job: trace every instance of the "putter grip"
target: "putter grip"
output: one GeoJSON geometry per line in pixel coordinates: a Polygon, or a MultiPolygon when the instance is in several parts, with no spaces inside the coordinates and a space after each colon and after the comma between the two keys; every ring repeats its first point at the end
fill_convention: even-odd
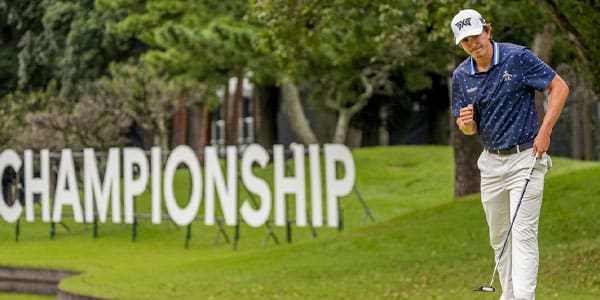
{"type": "Polygon", "coordinates": [[[528,181],[533,173],[535,166],[536,163],[538,158],[537,153],[535,154],[530,167],[526,178],[528,181]]]}

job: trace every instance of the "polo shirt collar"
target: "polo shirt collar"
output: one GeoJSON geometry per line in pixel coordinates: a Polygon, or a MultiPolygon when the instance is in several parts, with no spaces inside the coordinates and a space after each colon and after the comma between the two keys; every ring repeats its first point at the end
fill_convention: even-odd
{"type": "MultiPolygon", "coordinates": [[[[492,66],[499,64],[500,60],[499,44],[495,42],[492,40],[491,42],[493,46],[492,66]]],[[[470,74],[473,75],[477,73],[474,60],[473,57],[469,56],[470,64],[470,74]]]]}

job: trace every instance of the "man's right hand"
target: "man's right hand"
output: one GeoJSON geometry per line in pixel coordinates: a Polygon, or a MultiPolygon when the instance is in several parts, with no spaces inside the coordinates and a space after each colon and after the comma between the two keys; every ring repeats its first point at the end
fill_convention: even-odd
{"type": "Polygon", "coordinates": [[[477,131],[477,124],[474,118],[474,111],[473,106],[474,105],[470,104],[466,107],[460,109],[459,116],[456,121],[456,123],[461,131],[466,135],[474,135],[477,131]]]}

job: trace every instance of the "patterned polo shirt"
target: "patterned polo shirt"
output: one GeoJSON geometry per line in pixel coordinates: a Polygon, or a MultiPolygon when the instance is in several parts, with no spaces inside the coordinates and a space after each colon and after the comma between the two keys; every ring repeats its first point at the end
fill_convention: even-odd
{"type": "Polygon", "coordinates": [[[455,117],[459,117],[459,110],[469,104],[473,104],[475,116],[478,126],[478,133],[486,150],[498,150],[505,149],[534,140],[539,129],[539,122],[535,107],[534,94],[535,89],[542,91],[547,88],[555,75],[555,71],[533,54],[528,48],[508,43],[498,43],[492,41],[493,49],[492,64],[486,72],[477,72],[474,59],[470,56],[461,63],[453,72],[452,85],[452,112],[455,117]]]}

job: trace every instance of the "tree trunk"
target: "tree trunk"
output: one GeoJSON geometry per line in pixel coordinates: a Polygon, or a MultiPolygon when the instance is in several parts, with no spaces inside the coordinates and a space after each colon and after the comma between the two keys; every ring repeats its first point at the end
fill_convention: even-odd
{"type": "MultiPolygon", "coordinates": [[[[539,58],[545,62],[549,62],[551,58],[551,52],[553,41],[552,37],[554,32],[554,28],[553,24],[546,24],[544,27],[543,32],[537,34],[535,38],[533,43],[532,50],[539,58]]],[[[542,92],[535,91],[535,103],[536,109],[540,122],[542,121],[545,115],[545,101],[547,100],[547,96],[542,92]]]]}
{"type": "Polygon", "coordinates": [[[157,120],[157,133],[155,133],[154,138],[154,144],[160,146],[162,150],[169,150],[169,136],[167,126],[167,119],[164,117],[157,120]]]}
{"type": "Polygon", "coordinates": [[[456,198],[480,192],[480,173],[477,164],[478,157],[482,150],[481,144],[477,136],[467,136],[463,134],[460,131],[457,126],[452,126],[451,133],[451,138],[454,151],[455,167],[455,196],[456,198]]]}
{"type": "Polygon", "coordinates": [[[333,142],[337,144],[345,144],[347,134],[350,120],[352,116],[351,117],[350,110],[348,109],[342,109],[338,111],[338,116],[333,142]]]}
{"type": "Polygon", "coordinates": [[[186,144],[187,126],[187,95],[181,95],[177,101],[176,110],[173,116],[172,138],[172,145],[174,146],[186,144]]]}
{"type": "MultiPolygon", "coordinates": [[[[451,114],[450,119],[450,135],[451,145],[453,146],[455,163],[455,196],[456,198],[480,192],[480,173],[477,164],[477,160],[482,150],[482,146],[477,135],[467,136],[460,131],[455,123],[455,118],[451,114]]],[[[448,81],[449,90],[451,87],[451,78],[448,81]]],[[[452,95],[451,91],[449,91],[449,95],[452,95]]]]}
{"type": "Polygon", "coordinates": [[[275,144],[277,140],[277,126],[276,122],[277,116],[279,89],[275,86],[262,86],[255,89],[254,106],[254,113],[256,142],[266,148],[271,148],[273,144],[275,144]]]}
{"type": "MultiPolygon", "coordinates": [[[[363,93],[361,93],[356,102],[350,107],[344,107],[341,103],[343,99],[340,99],[339,93],[336,96],[336,103],[329,95],[326,99],[326,104],[331,108],[338,112],[338,120],[336,125],[333,143],[343,144],[345,143],[350,121],[354,115],[364,108],[373,94],[373,86],[367,79],[366,75],[362,74],[360,76],[361,82],[365,89],[363,93]]],[[[331,93],[335,95],[335,92],[331,93]]]]}
{"type": "Polygon", "coordinates": [[[282,98],[284,107],[284,111],[288,117],[290,124],[295,135],[299,142],[306,145],[313,144],[318,144],[318,141],[313,131],[310,127],[309,122],[306,117],[301,102],[298,90],[296,86],[288,77],[283,78],[281,87],[282,91],[282,98]]]}
{"type": "Polygon", "coordinates": [[[200,149],[199,143],[201,138],[202,110],[201,106],[196,104],[188,107],[187,111],[188,111],[187,121],[188,125],[187,136],[188,143],[192,149],[196,150],[200,149]]]}
{"type": "Polygon", "coordinates": [[[595,145],[594,138],[594,123],[592,119],[593,109],[592,111],[593,99],[592,101],[593,96],[590,91],[586,89],[584,96],[582,100],[582,125],[583,151],[583,158],[586,160],[594,160],[594,149],[595,145]]]}
{"type": "Polygon", "coordinates": [[[583,124],[581,123],[582,117],[582,104],[579,99],[575,98],[571,103],[572,119],[572,139],[571,143],[572,149],[572,157],[575,159],[583,159],[583,135],[582,130],[583,124]]]}
{"type": "MultiPolygon", "coordinates": [[[[338,107],[337,111],[338,113],[337,120],[334,137],[333,138],[333,142],[339,144],[345,144],[348,135],[350,120],[360,109],[354,106],[350,108],[342,108],[338,107]]],[[[357,103],[360,108],[365,107],[361,103],[357,103]]]]}
{"type": "Polygon", "coordinates": [[[209,109],[209,105],[207,103],[203,103],[202,106],[201,129],[200,142],[198,146],[198,150],[203,150],[205,146],[209,144],[211,138],[210,133],[211,135],[211,130],[210,126],[212,121],[212,117],[209,109]]]}
{"type": "Polygon", "coordinates": [[[388,124],[389,108],[386,106],[380,106],[379,109],[379,114],[380,122],[381,122],[378,129],[378,144],[384,146],[390,145],[389,144],[390,138],[390,134],[387,125],[388,124]]]}
{"type": "Polygon", "coordinates": [[[235,145],[239,144],[239,140],[238,142],[239,135],[240,113],[243,93],[244,70],[239,70],[236,76],[237,80],[236,87],[233,97],[229,97],[229,102],[230,104],[227,110],[226,135],[226,145],[235,145]]]}
{"type": "Polygon", "coordinates": [[[337,111],[328,108],[323,101],[315,101],[312,111],[314,115],[314,122],[319,125],[314,127],[314,132],[316,137],[319,141],[323,142],[332,142],[334,137],[335,131],[331,129],[336,128],[337,120],[337,111]]]}

